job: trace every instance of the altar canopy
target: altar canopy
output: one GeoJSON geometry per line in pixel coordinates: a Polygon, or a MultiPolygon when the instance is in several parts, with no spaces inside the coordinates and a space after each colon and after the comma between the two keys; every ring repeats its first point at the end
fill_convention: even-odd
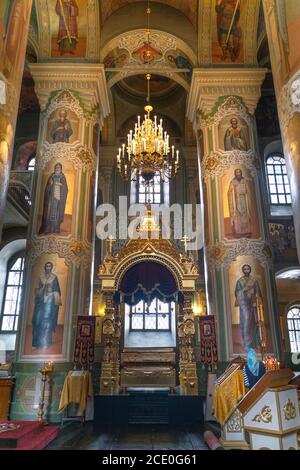
{"type": "Polygon", "coordinates": [[[177,285],[171,271],[161,264],[149,261],[136,264],[127,271],[121,281],[120,288],[115,300],[119,303],[125,303],[129,305],[135,305],[143,300],[150,304],[153,299],[157,298],[163,302],[168,303],[174,301],[178,302],[179,300],[177,285]]]}

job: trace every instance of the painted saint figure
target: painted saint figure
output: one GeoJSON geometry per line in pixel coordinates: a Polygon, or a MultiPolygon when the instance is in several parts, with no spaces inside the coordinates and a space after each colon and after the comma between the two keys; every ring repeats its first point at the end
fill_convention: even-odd
{"type": "Polygon", "coordinates": [[[246,264],[242,268],[243,276],[237,281],[235,289],[235,307],[239,307],[240,313],[240,329],[243,346],[247,349],[259,346],[260,342],[258,322],[258,304],[262,304],[262,293],[258,282],[251,274],[252,269],[251,266],[246,264]]]}
{"type": "Polygon", "coordinates": [[[235,238],[251,238],[253,231],[253,207],[251,187],[248,180],[245,179],[241,169],[235,169],[234,176],[230,183],[228,193],[228,203],[231,221],[232,233],[235,238]]]}
{"type": "Polygon", "coordinates": [[[76,0],[57,0],[56,7],[56,12],[59,17],[59,28],[57,42],[59,46],[60,54],[62,55],[66,53],[73,54],[76,49],[79,40],[78,33],[78,27],[77,18],[79,15],[79,9],[76,0]]]}
{"type": "Polygon", "coordinates": [[[38,285],[35,292],[35,303],[32,324],[32,348],[49,348],[53,342],[53,335],[57,327],[59,308],[62,304],[61,299],[61,292],[59,282],[57,276],[52,271],[54,266],[52,262],[47,262],[44,267],[44,272],[40,277],[38,285]]]}
{"type": "Polygon", "coordinates": [[[64,220],[65,209],[68,190],[67,181],[65,176],[62,171],[63,167],[60,163],[57,163],[54,168],[54,172],[49,178],[46,185],[44,197],[44,202],[42,222],[39,234],[40,235],[51,233],[61,233],[61,227],[60,227],[64,220]]]}
{"type": "Polygon", "coordinates": [[[68,115],[67,111],[65,110],[60,110],[58,115],[58,119],[54,122],[51,132],[52,143],[69,143],[69,140],[73,133],[73,131],[71,123],[69,119],[67,119],[68,115]]]}
{"type": "Polygon", "coordinates": [[[226,60],[228,51],[229,51],[231,61],[235,62],[239,55],[240,47],[241,31],[239,26],[240,14],[240,0],[220,0],[216,5],[218,39],[222,52],[222,60],[226,60]]]}
{"type": "Polygon", "coordinates": [[[236,150],[247,151],[248,147],[245,133],[244,132],[238,125],[238,119],[236,118],[232,118],[230,122],[232,126],[228,128],[225,134],[224,141],[224,147],[226,151],[236,150]]]}

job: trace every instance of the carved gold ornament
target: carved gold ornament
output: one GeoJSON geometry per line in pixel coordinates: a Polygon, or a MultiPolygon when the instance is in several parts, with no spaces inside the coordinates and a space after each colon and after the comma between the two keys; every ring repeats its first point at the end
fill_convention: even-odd
{"type": "Polygon", "coordinates": [[[292,402],[290,398],[289,398],[283,408],[285,420],[288,421],[292,420],[296,418],[296,407],[294,403],[292,402]]]}
{"type": "Polygon", "coordinates": [[[256,422],[260,423],[262,422],[266,424],[271,423],[273,418],[272,413],[271,407],[267,405],[263,407],[260,413],[255,416],[252,420],[252,422],[256,422]]]}

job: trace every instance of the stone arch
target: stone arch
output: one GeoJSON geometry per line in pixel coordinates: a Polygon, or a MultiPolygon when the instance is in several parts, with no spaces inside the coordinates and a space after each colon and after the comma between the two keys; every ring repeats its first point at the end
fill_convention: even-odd
{"type": "Polygon", "coordinates": [[[37,141],[30,141],[20,146],[18,150],[15,158],[14,167],[15,170],[19,170],[23,171],[27,170],[28,164],[31,159],[32,158],[36,155],[37,147],[37,141]]]}

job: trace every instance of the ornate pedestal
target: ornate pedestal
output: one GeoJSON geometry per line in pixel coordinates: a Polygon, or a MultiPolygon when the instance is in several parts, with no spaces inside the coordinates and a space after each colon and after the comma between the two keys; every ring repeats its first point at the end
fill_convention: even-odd
{"type": "Polygon", "coordinates": [[[297,392],[296,387],[288,384],[293,375],[291,371],[285,369],[283,370],[268,372],[244,398],[238,406],[239,410],[243,417],[244,427],[250,434],[250,446],[251,450],[297,450],[297,433],[300,428],[300,421],[297,392]]]}

